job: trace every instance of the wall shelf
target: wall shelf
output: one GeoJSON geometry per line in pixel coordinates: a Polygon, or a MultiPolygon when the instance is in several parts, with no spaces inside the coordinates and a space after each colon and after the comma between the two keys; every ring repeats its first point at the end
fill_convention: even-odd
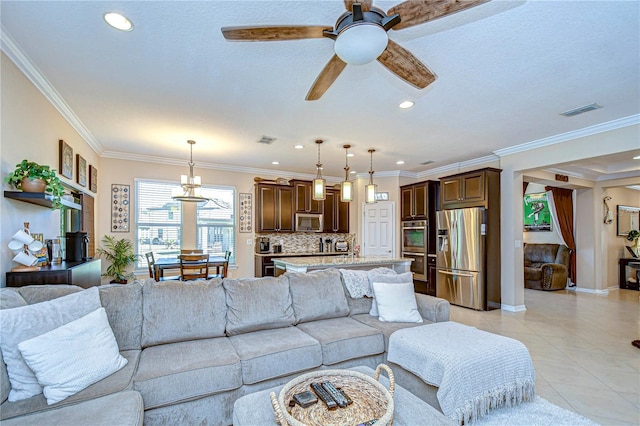
{"type": "MultiPolygon", "coordinates": [[[[13,199],[37,205],[50,208],[52,207],[52,196],[44,193],[36,193],[17,191],[4,191],[4,197],[13,199]]],[[[79,204],[62,198],[61,203],[63,206],[77,210],[82,210],[82,206],[79,204]]]]}

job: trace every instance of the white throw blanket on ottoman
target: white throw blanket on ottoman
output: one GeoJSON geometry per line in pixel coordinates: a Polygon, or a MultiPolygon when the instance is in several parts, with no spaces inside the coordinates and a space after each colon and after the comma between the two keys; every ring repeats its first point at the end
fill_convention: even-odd
{"type": "Polygon", "coordinates": [[[487,414],[490,409],[518,404],[523,401],[532,400],[535,395],[535,371],[527,348],[519,341],[450,321],[399,330],[393,333],[389,338],[388,360],[397,364],[416,375],[429,384],[438,387],[437,397],[443,413],[454,421],[467,423],[487,414]]]}

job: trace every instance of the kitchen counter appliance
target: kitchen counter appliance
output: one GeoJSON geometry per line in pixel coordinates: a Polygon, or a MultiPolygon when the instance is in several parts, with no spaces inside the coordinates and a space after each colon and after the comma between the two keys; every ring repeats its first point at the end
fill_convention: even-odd
{"type": "Polygon", "coordinates": [[[414,279],[421,281],[426,281],[427,277],[427,264],[426,259],[428,248],[428,221],[424,220],[418,220],[414,221],[402,221],[402,257],[414,259],[411,263],[411,269],[414,279]]]}
{"type": "Polygon", "coordinates": [[[258,252],[261,253],[269,253],[270,251],[270,239],[267,237],[259,237],[258,240],[258,252]]]}
{"type": "Polygon", "coordinates": [[[347,242],[344,240],[337,240],[335,244],[335,251],[338,252],[347,252],[349,251],[349,247],[348,242],[347,242]]]}

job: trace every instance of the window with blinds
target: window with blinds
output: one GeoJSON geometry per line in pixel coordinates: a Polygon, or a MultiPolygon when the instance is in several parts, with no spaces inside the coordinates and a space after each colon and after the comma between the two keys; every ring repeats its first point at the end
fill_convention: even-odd
{"type": "Polygon", "coordinates": [[[235,237],[235,189],[231,187],[210,187],[201,187],[201,195],[210,199],[205,203],[199,203],[196,209],[196,247],[207,253],[218,256],[225,256],[225,252],[230,252],[231,256],[229,260],[229,264],[235,264],[235,248],[236,244],[235,237]]]}
{"type": "MultiPolygon", "coordinates": [[[[135,221],[136,243],[136,253],[141,255],[136,266],[140,268],[147,268],[147,263],[144,254],[153,251],[155,259],[164,258],[175,259],[180,252],[182,237],[185,231],[182,225],[182,202],[173,200],[172,196],[173,190],[180,187],[178,183],[136,180],[136,216],[135,221]]],[[[212,255],[224,256],[227,251],[231,253],[229,264],[235,264],[235,189],[231,187],[201,186],[201,195],[209,199],[206,203],[197,203],[195,217],[185,217],[187,232],[195,232],[196,248],[212,255]]],[[[187,235],[188,240],[193,240],[193,235],[187,235]]]]}

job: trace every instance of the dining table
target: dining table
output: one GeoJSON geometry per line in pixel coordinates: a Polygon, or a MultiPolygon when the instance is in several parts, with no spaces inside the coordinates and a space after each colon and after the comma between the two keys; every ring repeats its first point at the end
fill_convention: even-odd
{"type": "MultiPolygon", "coordinates": [[[[161,280],[164,276],[164,270],[180,269],[180,257],[179,256],[172,258],[160,258],[156,259],[154,267],[155,276],[161,280]]],[[[208,263],[209,268],[216,268],[217,274],[219,274],[223,277],[227,278],[228,264],[228,260],[223,256],[218,256],[210,255],[207,263],[208,263]],[[220,274],[220,268],[222,268],[222,273],[220,274]]]]}

